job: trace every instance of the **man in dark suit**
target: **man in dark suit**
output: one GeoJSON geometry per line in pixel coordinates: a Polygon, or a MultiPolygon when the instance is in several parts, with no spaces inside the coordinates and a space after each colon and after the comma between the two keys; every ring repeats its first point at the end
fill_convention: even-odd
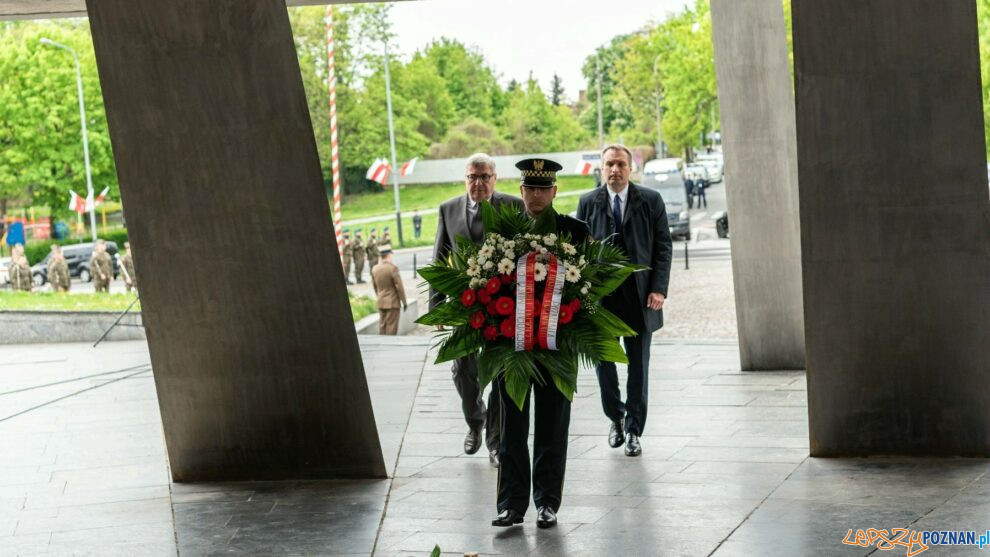
{"type": "MultiPolygon", "coordinates": [[[[444,260],[456,245],[456,238],[461,236],[469,238],[477,244],[482,244],[484,234],[480,202],[489,200],[496,209],[506,202],[522,210],[522,200],[516,197],[495,192],[496,176],[495,161],[487,154],[479,153],[467,158],[465,180],[466,194],[444,202],[439,208],[439,217],[433,256],[434,261],[444,260]]],[[[479,384],[477,362],[474,356],[455,360],[452,368],[454,384],[462,401],[462,410],[469,429],[464,441],[465,454],[475,454],[481,446],[481,433],[485,428],[490,463],[497,468],[499,464],[499,447],[500,403],[497,392],[493,387],[488,399],[487,411],[479,384]]],[[[431,289],[430,310],[444,301],[444,296],[431,289]]]]}
{"type": "Polygon", "coordinates": [[[672,255],[672,242],[663,199],[658,192],[629,182],[632,160],[631,152],[623,145],[609,145],[602,152],[603,179],[606,185],[582,196],[579,201],[577,218],[586,221],[593,237],[600,240],[608,238],[626,252],[631,262],[648,266],[650,270],[633,274],[615,291],[603,300],[604,307],[616,314],[636,332],[637,336],[623,338],[629,362],[628,369],[626,402],[622,400],[615,363],[603,362],[596,368],[605,415],[612,421],[608,439],[611,447],[616,448],[624,444],[627,457],[641,455],[640,437],[644,431],[648,404],[648,372],[652,334],[662,327],[662,308],[667,295],[672,255]]]}
{"type": "MultiPolygon", "coordinates": [[[[534,424],[535,428],[532,467],[532,475],[528,448],[529,430],[529,393],[522,411],[513,403],[506,391],[504,375],[495,380],[503,400],[502,412],[501,463],[497,492],[497,507],[499,514],[492,522],[493,526],[505,527],[521,523],[529,505],[530,485],[537,510],[537,527],[548,528],[555,526],[562,497],[571,403],[558,389],[546,369],[541,365],[536,365],[545,380],[544,384],[533,383],[531,387],[535,409],[534,424]]],[[[575,245],[587,240],[589,234],[586,224],[568,216],[557,214],[551,206],[556,193],[555,174],[563,167],[554,161],[543,159],[525,159],[516,164],[522,175],[520,190],[527,215],[534,219],[550,211],[555,217],[554,230],[537,230],[542,234],[553,232],[559,235],[568,234],[575,245]]],[[[536,288],[537,299],[541,299],[545,283],[540,282],[536,288]]]]}

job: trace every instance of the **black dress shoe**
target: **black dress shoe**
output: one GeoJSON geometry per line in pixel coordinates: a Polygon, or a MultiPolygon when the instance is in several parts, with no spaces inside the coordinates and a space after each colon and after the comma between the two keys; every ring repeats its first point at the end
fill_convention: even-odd
{"type": "Polygon", "coordinates": [[[608,438],[609,446],[613,448],[617,448],[623,445],[625,436],[624,433],[622,420],[619,420],[612,423],[610,427],[609,437],[608,438]]]}
{"type": "Polygon", "coordinates": [[[627,437],[625,451],[626,456],[634,457],[640,455],[642,451],[640,440],[639,436],[635,434],[631,433],[627,437]]]}
{"type": "Polygon", "coordinates": [[[538,509],[537,526],[544,529],[556,526],[557,522],[557,518],[553,509],[548,506],[543,506],[538,509]]]}
{"type": "Polygon", "coordinates": [[[470,428],[465,438],[463,447],[466,454],[471,455],[475,454],[479,449],[481,445],[481,428],[477,430],[471,429],[470,428]]]}
{"type": "Polygon", "coordinates": [[[495,468],[499,468],[500,462],[499,456],[497,450],[489,450],[489,462],[491,466],[495,468]]]}
{"type": "Polygon", "coordinates": [[[508,509],[499,513],[499,515],[491,522],[492,526],[505,527],[523,523],[523,515],[512,509],[508,509]]]}

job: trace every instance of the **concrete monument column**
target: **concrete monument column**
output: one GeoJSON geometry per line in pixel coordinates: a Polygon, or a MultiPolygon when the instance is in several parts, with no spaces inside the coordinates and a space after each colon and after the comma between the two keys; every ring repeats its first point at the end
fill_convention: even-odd
{"type": "Polygon", "coordinates": [[[784,15],[780,0],[711,0],[715,61],[720,105],[733,271],[741,367],[747,371],[793,369],[803,369],[805,365],[804,329],[801,282],[801,256],[793,92],[790,74],[784,15]]]}
{"type": "Polygon", "coordinates": [[[385,477],[383,460],[331,222],[313,134],[284,0],[87,0],[88,9],[116,164],[141,286],[141,299],[172,475],[178,481],[352,477],[385,477]]]}
{"type": "Polygon", "coordinates": [[[974,0],[832,0],[792,0],[796,102],[811,451],[814,457],[881,454],[990,456],[990,225],[976,9],[974,0]]]}

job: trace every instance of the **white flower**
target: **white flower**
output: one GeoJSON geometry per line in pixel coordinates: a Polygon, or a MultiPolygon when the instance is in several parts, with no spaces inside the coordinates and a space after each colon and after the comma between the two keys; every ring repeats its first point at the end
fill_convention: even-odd
{"type": "Polygon", "coordinates": [[[584,288],[589,289],[590,291],[591,285],[592,287],[591,283],[586,281],[584,284],[584,288]]]}
{"type": "Polygon", "coordinates": [[[483,264],[483,269],[488,270],[492,269],[495,265],[494,264],[490,259],[483,264]]]}
{"type": "Polygon", "coordinates": [[[515,268],[515,264],[510,258],[506,258],[501,260],[498,266],[498,272],[501,274],[507,274],[512,272],[515,268]]]}
{"type": "Polygon", "coordinates": [[[478,288],[486,284],[487,281],[483,278],[474,278],[476,279],[472,279],[470,284],[471,288],[478,288]]]}
{"type": "Polygon", "coordinates": [[[479,265],[483,265],[488,261],[488,257],[484,255],[479,255],[477,258],[477,264],[479,265]]]}
{"type": "Polygon", "coordinates": [[[577,252],[574,246],[568,243],[564,242],[561,246],[563,251],[567,255],[575,255],[577,252]]]}
{"type": "Polygon", "coordinates": [[[585,286],[581,288],[580,291],[582,295],[587,295],[589,290],[587,290],[589,289],[585,286]]]}
{"type": "Polygon", "coordinates": [[[495,250],[494,246],[487,243],[481,247],[479,251],[479,257],[489,257],[494,254],[495,250]]]}
{"type": "Polygon", "coordinates": [[[586,260],[584,255],[581,255],[578,261],[578,266],[582,268],[586,265],[586,260]]]}
{"type": "Polygon", "coordinates": [[[566,271],[565,277],[567,282],[576,283],[580,280],[581,276],[580,270],[575,266],[568,264],[565,265],[566,271]]]}
{"type": "Polygon", "coordinates": [[[510,260],[515,260],[515,253],[511,250],[507,250],[504,254],[504,258],[510,260]]]}
{"type": "Polygon", "coordinates": [[[538,262],[534,264],[534,281],[539,282],[543,281],[546,277],[547,273],[547,268],[545,264],[538,262]]]}
{"type": "Polygon", "coordinates": [[[532,240],[529,244],[531,248],[536,248],[540,245],[539,244],[536,240],[532,240]]]}
{"type": "Polygon", "coordinates": [[[551,233],[546,235],[543,238],[543,243],[547,245],[552,245],[556,242],[557,238],[556,234],[551,233]]]}
{"type": "Polygon", "coordinates": [[[476,265],[472,265],[467,268],[466,274],[470,277],[478,277],[480,273],[480,268],[476,265]]]}
{"type": "Polygon", "coordinates": [[[540,246],[539,251],[541,255],[546,255],[548,251],[545,247],[541,247],[540,246]]]}
{"type": "Polygon", "coordinates": [[[478,263],[476,258],[474,257],[470,257],[467,262],[469,266],[476,266],[478,263]]]}

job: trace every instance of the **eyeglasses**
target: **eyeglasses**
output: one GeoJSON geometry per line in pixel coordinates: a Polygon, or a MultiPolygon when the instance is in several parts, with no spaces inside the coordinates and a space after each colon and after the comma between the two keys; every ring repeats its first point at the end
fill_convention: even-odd
{"type": "Polygon", "coordinates": [[[488,182],[495,175],[489,174],[467,174],[466,177],[469,182],[481,181],[482,182],[488,182]]]}

